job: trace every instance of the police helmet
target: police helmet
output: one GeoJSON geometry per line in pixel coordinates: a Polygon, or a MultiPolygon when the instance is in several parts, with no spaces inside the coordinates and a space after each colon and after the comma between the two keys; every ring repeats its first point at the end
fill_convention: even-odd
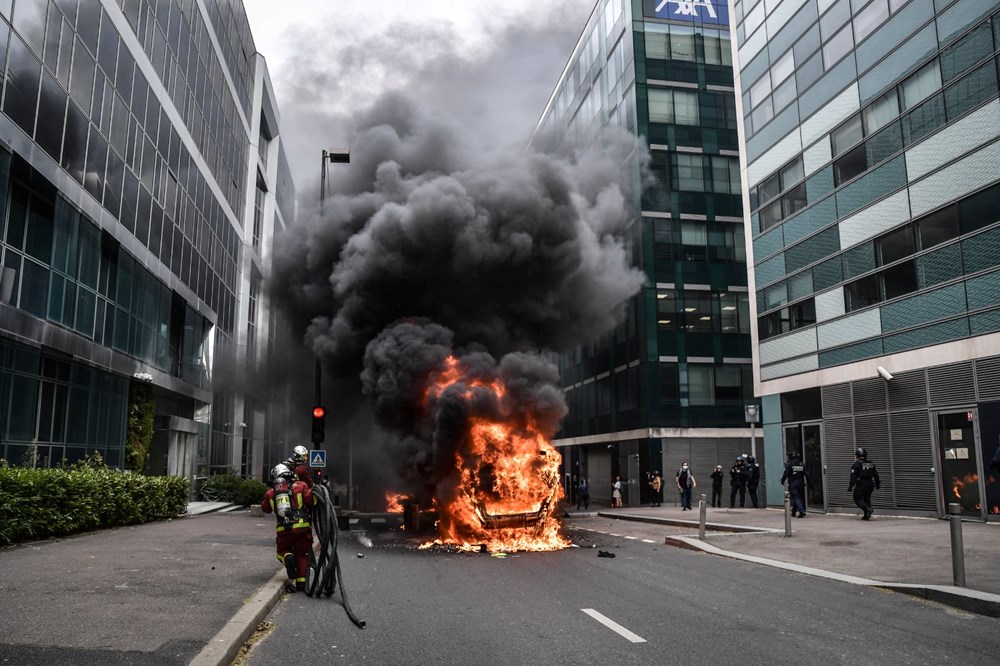
{"type": "Polygon", "coordinates": [[[863,447],[858,447],[856,450],[855,454],[857,458],[867,458],[867,450],[863,447]]]}
{"type": "Polygon", "coordinates": [[[280,477],[284,477],[289,478],[292,476],[292,472],[286,465],[282,464],[278,464],[273,468],[272,473],[272,479],[276,480],[280,477]]]}
{"type": "Polygon", "coordinates": [[[748,458],[748,462],[752,464],[756,462],[756,460],[755,456],[751,456],[748,458]]]}
{"type": "Polygon", "coordinates": [[[735,463],[738,464],[742,463],[743,461],[743,460],[742,456],[740,456],[735,459],[735,463]]]}
{"type": "Polygon", "coordinates": [[[308,449],[301,445],[299,445],[295,447],[294,446],[292,458],[297,462],[303,462],[307,459],[308,455],[308,449]]]}

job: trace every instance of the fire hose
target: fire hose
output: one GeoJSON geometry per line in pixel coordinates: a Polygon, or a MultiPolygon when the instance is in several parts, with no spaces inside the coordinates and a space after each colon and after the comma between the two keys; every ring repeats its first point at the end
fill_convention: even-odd
{"type": "Polygon", "coordinates": [[[312,520],[314,533],[318,540],[319,547],[310,551],[309,576],[306,588],[307,595],[311,597],[331,596],[335,593],[338,580],[344,608],[351,621],[361,629],[366,628],[366,622],[358,618],[351,609],[344,586],[338,552],[339,528],[335,509],[327,487],[318,483],[311,488],[319,501],[313,509],[312,520]]]}

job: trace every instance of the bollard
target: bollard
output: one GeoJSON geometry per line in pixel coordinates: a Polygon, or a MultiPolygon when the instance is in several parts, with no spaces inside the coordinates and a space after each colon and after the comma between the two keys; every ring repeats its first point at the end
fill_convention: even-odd
{"type": "Polygon", "coordinates": [[[948,510],[950,525],[951,543],[954,585],[964,587],[966,583],[965,579],[964,552],[961,521],[961,508],[959,504],[955,503],[948,503],[948,510]]]}
{"type": "Polygon", "coordinates": [[[706,531],[706,495],[702,493],[699,500],[699,539],[704,540],[706,531]]]}
{"type": "Polygon", "coordinates": [[[791,537],[791,508],[790,493],[786,490],[784,493],[784,507],[785,529],[785,537],[791,537]]]}

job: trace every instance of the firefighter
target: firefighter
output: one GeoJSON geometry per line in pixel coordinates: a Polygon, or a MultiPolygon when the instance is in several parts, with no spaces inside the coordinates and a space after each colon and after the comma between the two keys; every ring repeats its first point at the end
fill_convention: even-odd
{"type": "Polygon", "coordinates": [[[305,446],[299,445],[294,447],[292,455],[280,464],[293,471],[296,479],[303,481],[308,484],[310,488],[314,485],[314,482],[309,464],[309,451],[305,446]]]}
{"type": "Polygon", "coordinates": [[[261,508],[266,513],[273,513],[276,518],[276,553],[279,560],[285,567],[289,580],[286,584],[286,591],[291,592],[304,591],[309,563],[309,556],[313,541],[310,520],[312,507],[317,504],[317,497],[313,494],[310,486],[304,481],[295,479],[294,473],[285,464],[278,464],[272,471],[272,486],[266,492],[261,502],[261,508]]]}

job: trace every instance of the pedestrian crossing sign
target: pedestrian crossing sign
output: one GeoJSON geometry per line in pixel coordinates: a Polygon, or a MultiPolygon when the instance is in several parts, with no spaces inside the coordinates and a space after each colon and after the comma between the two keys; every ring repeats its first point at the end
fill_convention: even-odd
{"type": "Polygon", "coordinates": [[[318,467],[326,467],[326,450],[312,450],[310,453],[310,466],[315,468],[318,467]]]}

